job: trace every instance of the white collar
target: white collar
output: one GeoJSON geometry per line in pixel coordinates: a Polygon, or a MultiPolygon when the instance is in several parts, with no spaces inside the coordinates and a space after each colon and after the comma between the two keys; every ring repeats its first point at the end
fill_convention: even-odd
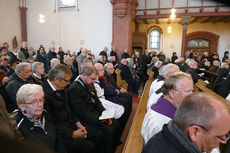
{"type": "Polygon", "coordinates": [[[40,79],[41,79],[41,76],[36,75],[36,73],[33,73],[34,76],[40,79]]]}
{"type": "Polygon", "coordinates": [[[83,82],[82,82],[80,78],[81,78],[81,75],[80,75],[73,81],[78,81],[84,88],[85,86],[83,82]]]}
{"type": "Polygon", "coordinates": [[[58,90],[52,85],[52,84],[49,80],[48,78],[47,81],[50,86],[53,90],[54,91],[58,90]]]}

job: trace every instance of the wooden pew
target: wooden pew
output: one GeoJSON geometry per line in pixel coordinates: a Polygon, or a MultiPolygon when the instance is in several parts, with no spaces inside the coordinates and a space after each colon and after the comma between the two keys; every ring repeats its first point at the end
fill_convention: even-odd
{"type": "Polygon", "coordinates": [[[115,72],[116,73],[117,81],[117,86],[120,88],[128,89],[128,83],[124,80],[122,80],[121,71],[118,67],[115,72]]]}
{"type": "Polygon", "coordinates": [[[146,113],[146,107],[148,99],[149,91],[149,89],[153,80],[153,75],[155,73],[150,70],[150,71],[148,71],[149,78],[145,85],[145,87],[140,100],[139,104],[132,123],[125,145],[122,153],[141,153],[142,149],[143,149],[144,141],[143,137],[141,135],[141,129],[144,117],[146,113]]]}
{"type": "Polygon", "coordinates": [[[212,86],[214,82],[218,75],[217,73],[211,72],[207,70],[199,69],[199,71],[204,73],[209,76],[208,80],[209,82],[208,88],[212,89],[212,86]]]}
{"type": "MultiPolygon", "coordinates": [[[[199,90],[197,91],[200,91],[208,93],[214,96],[220,101],[225,103],[229,103],[227,100],[222,97],[206,87],[207,84],[202,80],[198,80],[198,82],[195,87],[199,90]]],[[[223,153],[224,153],[226,146],[225,144],[221,144],[220,147],[220,152],[223,153]]]]}
{"type": "Polygon", "coordinates": [[[206,83],[202,80],[198,80],[198,84],[197,82],[196,87],[200,90],[198,91],[202,91],[210,94],[214,96],[219,100],[223,102],[229,102],[227,100],[216,93],[206,87],[207,83],[206,83]]]}

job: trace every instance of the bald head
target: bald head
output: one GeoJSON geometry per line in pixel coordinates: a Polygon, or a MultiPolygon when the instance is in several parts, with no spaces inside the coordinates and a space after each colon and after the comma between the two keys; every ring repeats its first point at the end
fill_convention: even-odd
{"type": "Polygon", "coordinates": [[[182,102],[182,103],[177,110],[174,118],[179,127],[180,127],[184,130],[189,126],[192,124],[196,124],[201,125],[208,128],[215,126],[215,121],[224,119],[223,118],[223,117],[227,117],[228,118],[230,122],[229,104],[224,103],[218,100],[214,97],[211,95],[207,93],[198,92],[190,95],[186,97],[185,98],[182,102]]]}
{"type": "Polygon", "coordinates": [[[94,64],[94,67],[98,70],[102,68],[104,69],[103,65],[101,63],[98,63],[94,64]]]}

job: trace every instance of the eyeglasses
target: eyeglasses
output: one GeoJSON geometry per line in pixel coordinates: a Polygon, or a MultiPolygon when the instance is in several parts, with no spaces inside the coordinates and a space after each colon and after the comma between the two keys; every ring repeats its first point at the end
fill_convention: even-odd
{"type": "Polygon", "coordinates": [[[227,134],[220,136],[215,134],[209,131],[210,130],[205,127],[197,124],[193,124],[190,126],[195,125],[201,127],[202,129],[213,135],[218,139],[222,141],[222,143],[226,143],[228,141],[230,136],[228,132],[227,134]],[[223,138],[224,137],[226,138],[223,138]]]}
{"type": "Polygon", "coordinates": [[[87,77],[93,81],[97,80],[95,79],[97,78],[87,77]]]}
{"type": "Polygon", "coordinates": [[[189,90],[190,91],[184,91],[174,90],[174,91],[186,94],[192,94],[194,92],[189,90]]]}
{"type": "Polygon", "coordinates": [[[70,79],[66,80],[68,79],[61,79],[63,80],[67,83],[70,83],[70,79]]]}
{"type": "Polygon", "coordinates": [[[25,103],[25,104],[38,105],[39,103],[42,104],[44,103],[44,100],[42,99],[38,100],[36,100],[29,103],[25,103]]]}

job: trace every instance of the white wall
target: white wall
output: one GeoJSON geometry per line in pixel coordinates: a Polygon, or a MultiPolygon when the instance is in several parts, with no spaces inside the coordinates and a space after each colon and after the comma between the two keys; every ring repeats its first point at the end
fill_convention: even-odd
{"type": "Polygon", "coordinates": [[[95,0],[79,0],[79,7],[80,11],[78,13],[76,8],[63,8],[58,10],[54,14],[55,4],[55,0],[27,0],[28,13],[27,11],[28,41],[29,45],[37,49],[41,43],[46,47],[47,52],[52,40],[56,42],[55,43],[56,48],[62,46],[65,50],[69,49],[73,52],[78,51],[80,47],[84,47],[92,50],[92,52],[97,56],[102,49],[106,46],[109,48],[111,47],[112,39],[112,4],[107,0],[93,1],[95,0]],[[45,23],[39,23],[39,14],[43,14],[45,17],[45,23]],[[84,40],[84,45],[79,44],[81,40],[84,40]]]}
{"type": "Polygon", "coordinates": [[[21,26],[20,17],[19,4],[19,0],[0,0],[0,20],[1,18],[0,27],[0,43],[7,42],[9,43],[10,47],[11,50],[12,48],[12,40],[14,36],[16,36],[19,44],[21,41],[21,26]]]}

